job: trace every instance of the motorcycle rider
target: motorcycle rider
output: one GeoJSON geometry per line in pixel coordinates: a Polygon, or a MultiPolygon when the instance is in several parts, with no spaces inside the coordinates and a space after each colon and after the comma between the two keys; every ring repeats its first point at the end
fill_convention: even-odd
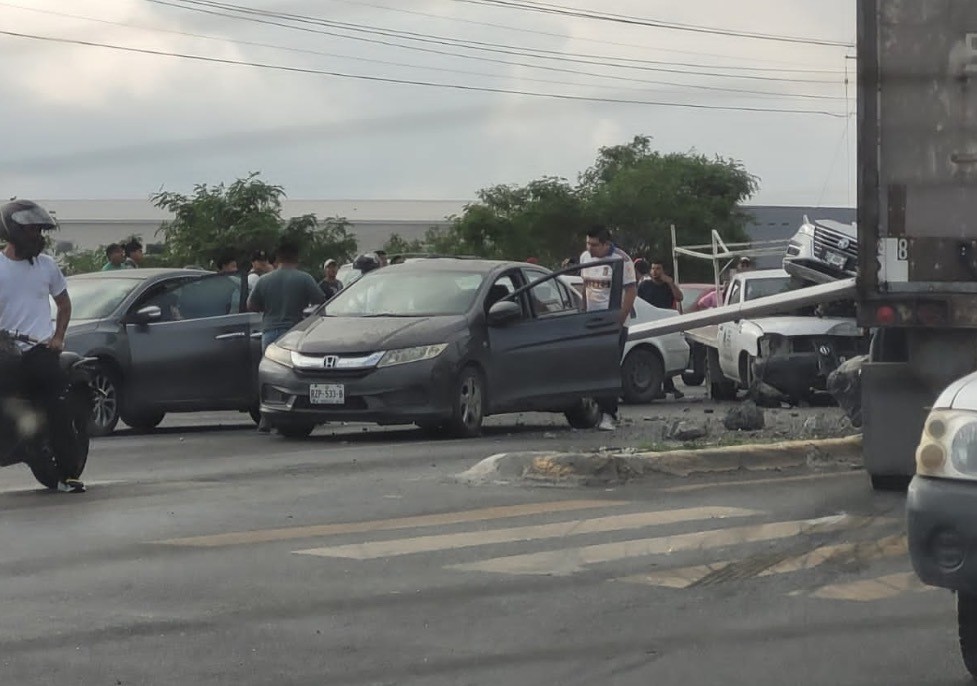
{"type": "Polygon", "coordinates": [[[45,413],[54,456],[61,478],[57,490],[74,493],[85,492],[85,486],[77,477],[79,453],[67,398],[68,376],[60,367],[59,359],[71,313],[71,304],[65,279],[54,259],[42,253],[45,243],[43,232],[57,228],[57,224],[47,211],[35,203],[27,200],[13,200],[0,207],[0,240],[6,243],[0,257],[0,330],[24,334],[43,343],[34,346],[18,343],[22,352],[18,384],[25,396],[45,413]],[[56,321],[52,323],[49,297],[54,299],[57,308],[56,321]]]}

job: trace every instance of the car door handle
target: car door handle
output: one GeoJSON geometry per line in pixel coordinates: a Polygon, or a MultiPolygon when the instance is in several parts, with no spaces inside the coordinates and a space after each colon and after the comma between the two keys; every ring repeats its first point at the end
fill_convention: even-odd
{"type": "Polygon", "coordinates": [[[247,334],[243,332],[234,332],[232,333],[223,334],[215,336],[215,340],[221,341],[242,338],[246,338],[247,334]]]}

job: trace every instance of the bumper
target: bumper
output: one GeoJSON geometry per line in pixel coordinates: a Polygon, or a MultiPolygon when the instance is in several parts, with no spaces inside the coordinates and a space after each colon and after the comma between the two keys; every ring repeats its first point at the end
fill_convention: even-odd
{"type": "Polygon", "coordinates": [[[977,594],[977,483],[915,476],[911,482],[907,497],[907,520],[909,551],[913,566],[920,579],[926,584],[977,594]]]}
{"type": "Polygon", "coordinates": [[[281,419],[298,422],[360,421],[384,424],[405,424],[422,421],[447,420],[453,413],[452,395],[454,376],[449,365],[438,359],[352,373],[316,373],[298,372],[263,358],[259,368],[259,384],[262,414],[272,420],[281,419]],[[342,405],[310,404],[310,384],[343,384],[345,401],[342,405]]]}
{"type": "Polygon", "coordinates": [[[793,257],[786,257],[783,261],[782,268],[792,276],[818,284],[829,283],[845,278],[849,278],[856,275],[854,273],[844,269],[837,268],[813,258],[793,257]]]}

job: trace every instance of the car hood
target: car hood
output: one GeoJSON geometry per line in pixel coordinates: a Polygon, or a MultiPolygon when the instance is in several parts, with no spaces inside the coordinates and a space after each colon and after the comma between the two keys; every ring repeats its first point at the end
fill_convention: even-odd
{"type": "Polygon", "coordinates": [[[940,394],[933,406],[935,408],[977,411],[977,371],[963,377],[952,383],[940,394]]]}
{"type": "Polygon", "coordinates": [[[845,336],[860,336],[861,332],[855,320],[850,318],[844,318],[786,316],[782,317],[771,317],[752,320],[755,325],[759,327],[764,334],[777,334],[785,336],[813,336],[822,335],[845,336]]]}
{"type": "Polygon", "coordinates": [[[308,354],[345,353],[365,353],[447,342],[452,335],[467,328],[467,319],[463,316],[436,316],[431,317],[317,317],[308,321],[288,334],[288,339],[281,341],[289,348],[308,354]]]}

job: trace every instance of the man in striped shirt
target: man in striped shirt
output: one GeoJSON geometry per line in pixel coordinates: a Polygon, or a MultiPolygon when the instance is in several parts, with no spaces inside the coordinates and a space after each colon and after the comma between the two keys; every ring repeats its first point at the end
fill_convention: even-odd
{"type": "MultiPolygon", "coordinates": [[[[587,263],[608,259],[619,259],[623,261],[623,290],[619,320],[622,326],[619,344],[621,356],[627,339],[627,321],[631,314],[637,293],[635,268],[630,256],[612,242],[609,230],[602,226],[593,226],[587,233],[586,249],[580,257],[581,273],[584,284],[584,304],[587,311],[608,310],[610,305],[613,269],[610,264],[586,268],[587,263]]],[[[598,428],[607,431],[614,431],[618,407],[618,396],[597,399],[602,413],[601,421],[598,428]]]]}

